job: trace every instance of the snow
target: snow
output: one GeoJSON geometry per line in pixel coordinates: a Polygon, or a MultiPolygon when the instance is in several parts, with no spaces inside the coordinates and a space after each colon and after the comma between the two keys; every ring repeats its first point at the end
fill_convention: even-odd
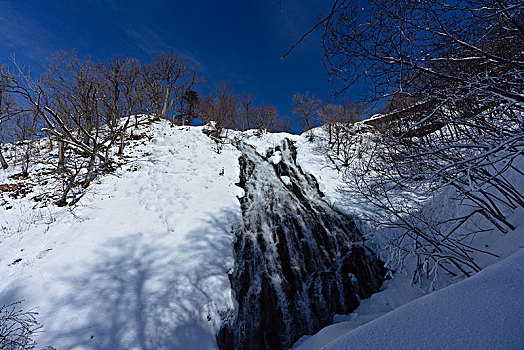
{"type": "MultiPolygon", "coordinates": [[[[58,349],[216,349],[215,337],[223,318],[232,314],[235,307],[228,276],[234,261],[232,242],[235,231],[243,224],[238,200],[245,192],[235,185],[239,180],[238,150],[227,144],[219,155],[214,151],[216,144],[202,133],[202,127],[172,127],[163,122],[147,127],[152,141],[133,141],[126,164],[92,184],[83,198],[73,207],[40,206],[28,198],[13,199],[0,210],[0,305],[23,299],[23,309],[36,308],[43,331],[37,337],[38,349],[48,345],[58,349]]],[[[509,219],[518,229],[505,235],[495,232],[475,238],[475,246],[490,247],[500,258],[484,257],[481,266],[488,266],[475,276],[434,292],[412,286],[408,271],[399,271],[383,286],[383,290],[364,301],[352,314],[335,316],[335,323],[312,336],[305,336],[295,345],[295,349],[400,348],[465,348],[523,348],[524,276],[524,211],[518,210],[509,219]]],[[[360,198],[350,197],[340,191],[344,181],[336,163],[326,160],[321,130],[315,130],[316,142],[309,142],[307,135],[272,134],[232,133],[257,149],[262,156],[287,137],[295,142],[298,150],[297,163],[316,178],[327,202],[338,211],[357,217],[373,209],[364,205],[360,198]]],[[[438,215],[457,208],[449,200],[450,194],[444,193],[427,204],[426,209],[438,215]]],[[[10,183],[9,177],[20,169],[10,168],[0,172],[0,184],[10,183]]],[[[386,238],[369,234],[376,247],[381,247],[386,238]]],[[[281,154],[275,153],[268,161],[277,165],[281,160],[281,154]]],[[[288,186],[290,178],[281,176],[282,183],[288,186]]],[[[357,221],[360,230],[370,229],[357,221]]]]}
{"type": "Polygon", "coordinates": [[[280,178],[285,185],[287,186],[291,185],[291,179],[287,176],[281,176],[280,178]]]}
{"type": "Polygon", "coordinates": [[[100,183],[92,185],[88,192],[76,206],[68,208],[49,207],[35,212],[30,209],[34,204],[25,199],[19,200],[13,209],[0,211],[1,227],[16,227],[16,233],[7,234],[0,246],[0,305],[24,298],[24,309],[36,307],[44,330],[36,339],[40,347],[49,345],[59,349],[124,349],[141,348],[160,349],[215,348],[215,335],[221,323],[221,315],[234,308],[227,271],[233,266],[232,231],[242,222],[237,196],[241,192],[234,184],[238,179],[238,151],[231,147],[218,154],[213,151],[214,143],[197,128],[170,128],[167,123],[153,125],[154,136],[150,143],[134,146],[130,161],[115,173],[101,178],[100,183]]]}
{"type": "Polygon", "coordinates": [[[268,160],[269,162],[276,165],[277,164],[282,160],[282,156],[280,151],[276,151],[268,160]]]}
{"type": "Polygon", "coordinates": [[[507,258],[486,268],[473,277],[422,297],[355,329],[350,321],[328,327],[315,336],[300,344],[296,349],[323,349],[328,350],[353,349],[521,349],[524,344],[524,324],[522,320],[524,305],[522,298],[524,294],[524,251],[520,250],[507,258]]]}

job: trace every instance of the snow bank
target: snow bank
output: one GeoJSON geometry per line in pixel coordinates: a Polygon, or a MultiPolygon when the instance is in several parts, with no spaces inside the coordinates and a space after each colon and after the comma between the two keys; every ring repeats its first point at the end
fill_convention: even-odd
{"type": "Polygon", "coordinates": [[[430,294],[400,307],[389,313],[340,336],[345,327],[352,329],[351,323],[340,323],[325,329],[301,344],[297,349],[323,349],[328,350],[351,349],[521,349],[524,345],[524,324],[521,319],[524,312],[524,249],[505,259],[488,267],[473,277],[430,294]]]}

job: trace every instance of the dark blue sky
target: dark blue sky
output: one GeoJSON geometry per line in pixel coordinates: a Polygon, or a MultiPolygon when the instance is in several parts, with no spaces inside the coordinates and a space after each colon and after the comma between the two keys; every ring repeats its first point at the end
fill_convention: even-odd
{"type": "MultiPolygon", "coordinates": [[[[230,82],[236,93],[244,91],[253,93],[257,104],[268,103],[274,104],[282,115],[291,113],[291,98],[294,92],[313,92],[324,100],[330,97],[332,89],[321,63],[322,54],[319,35],[313,35],[284,60],[280,58],[294,42],[314,24],[318,14],[329,11],[332,1],[294,0],[282,0],[282,12],[278,0],[253,0],[235,1],[221,0],[183,1],[49,0],[0,0],[0,62],[7,63],[13,51],[23,63],[30,64],[37,73],[49,54],[61,49],[76,49],[80,55],[88,54],[95,58],[106,59],[118,54],[136,57],[145,62],[149,61],[159,51],[171,50],[187,57],[200,65],[200,71],[205,75],[209,86],[224,80],[230,82]]],[[[355,95],[356,88],[349,92],[355,95]]]]}

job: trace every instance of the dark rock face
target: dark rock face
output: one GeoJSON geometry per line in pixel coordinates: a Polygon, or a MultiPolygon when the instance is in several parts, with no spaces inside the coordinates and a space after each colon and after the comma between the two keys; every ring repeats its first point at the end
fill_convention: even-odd
{"type": "Polygon", "coordinates": [[[288,348],[302,336],[313,333],[330,324],[334,314],[348,314],[358,306],[361,298],[367,298],[380,288],[386,271],[383,265],[363,243],[362,236],[351,219],[335,211],[323,200],[316,181],[296,164],[296,149],[290,140],[285,139],[282,145],[270,151],[266,157],[260,155],[250,145],[240,144],[242,155],[240,159],[241,172],[239,185],[245,190],[245,196],[240,199],[243,213],[244,229],[238,233],[234,244],[236,267],[230,278],[238,305],[236,317],[225,324],[217,336],[217,344],[222,349],[277,349],[288,348]]]}

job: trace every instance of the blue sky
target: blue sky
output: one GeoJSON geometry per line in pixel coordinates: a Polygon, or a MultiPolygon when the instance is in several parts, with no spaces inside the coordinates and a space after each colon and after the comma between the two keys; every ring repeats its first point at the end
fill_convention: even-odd
{"type": "MultiPolygon", "coordinates": [[[[20,61],[31,66],[36,73],[40,72],[46,57],[60,49],[76,49],[80,55],[90,55],[94,58],[106,59],[116,55],[133,56],[147,63],[159,51],[171,50],[187,57],[199,64],[201,72],[205,75],[208,86],[224,80],[229,82],[237,93],[244,91],[254,94],[257,104],[274,104],[281,114],[291,114],[291,98],[294,92],[311,91],[324,100],[330,97],[332,89],[321,63],[322,54],[319,35],[313,35],[284,60],[280,58],[294,42],[314,24],[318,14],[329,11],[332,1],[292,0],[282,0],[282,10],[278,0],[248,0],[240,1],[216,0],[186,1],[46,0],[20,0],[6,1],[0,0],[0,62],[7,63],[11,54],[15,52],[20,61]]],[[[352,89],[349,97],[355,97],[358,90],[352,89]]]]}

